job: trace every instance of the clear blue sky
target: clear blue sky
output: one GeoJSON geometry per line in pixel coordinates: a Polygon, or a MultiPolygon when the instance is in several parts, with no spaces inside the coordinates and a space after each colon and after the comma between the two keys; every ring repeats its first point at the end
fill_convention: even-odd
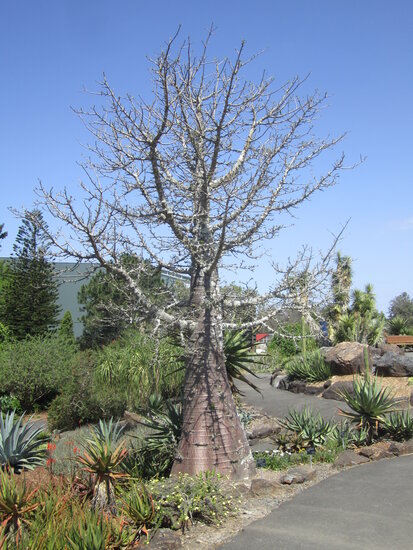
{"type": "MultiPolygon", "coordinates": [[[[271,253],[278,261],[294,254],[300,244],[308,243],[317,249],[326,247],[333,233],[350,217],[351,221],[340,245],[341,252],[354,258],[354,282],[358,288],[370,281],[374,286],[380,308],[387,312],[389,299],[405,290],[413,296],[413,185],[411,169],[413,114],[413,3],[408,0],[349,0],[345,2],[296,0],[216,1],[202,2],[194,0],[145,2],[136,0],[4,0],[0,8],[0,132],[1,186],[0,219],[9,233],[0,254],[10,255],[19,223],[7,208],[31,208],[35,197],[33,190],[40,178],[48,187],[74,186],[83,175],[78,163],[85,154],[82,144],[89,140],[81,123],[71,109],[89,103],[91,99],[82,92],[83,88],[94,90],[104,71],[115,90],[136,94],[150,91],[147,57],[158,53],[167,38],[182,24],[182,37],[190,35],[196,46],[213,21],[217,28],[211,53],[221,56],[231,55],[242,39],[246,39],[249,52],[264,51],[250,68],[252,79],[264,68],[281,83],[295,75],[310,74],[305,91],[316,89],[330,93],[329,107],[324,113],[319,127],[321,133],[349,132],[342,146],[350,164],[362,155],[368,157],[363,165],[342,175],[339,186],[315,197],[298,211],[294,226],[271,246],[271,253]]],[[[270,270],[259,269],[258,282],[261,289],[270,283],[270,270]]]]}

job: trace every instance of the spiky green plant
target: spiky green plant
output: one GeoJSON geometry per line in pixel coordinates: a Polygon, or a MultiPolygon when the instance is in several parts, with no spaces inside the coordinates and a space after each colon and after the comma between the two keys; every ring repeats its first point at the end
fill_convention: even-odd
{"type": "Polygon", "coordinates": [[[3,468],[10,468],[17,474],[23,469],[31,470],[45,462],[46,454],[46,450],[44,446],[44,439],[39,439],[38,436],[43,431],[43,427],[33,428],[30,417],[25,424],[23,424],[24,414],[15,419],[15,411],[10,411],[4,417],[0,414],[0,466],[3,468]]]}
{"type": "Polygon", "coordinates": [[[258,364],[258,360],[255,354],[251,354],[251,343],[247,333],[240,331],[229,331],[224,334],[224,350],[227,374],[228,378],[233,394],[242,395],[242,392],[235,386],[235,380],[239,380],[245,383],[258,392],[261,393],[259,389],[251,380],[246,377],[244,373],[260,378],[247,366],[258,364]]]}
{"type": "Polygon", "coordinates": [[[301,354],[293,357],[284,363],[284,368],[291,379],[297,379],[312,382],[324,381],[331,377],[332,374],[331,369],[325,361],[323,356],[318,349],[305,354],[301,354]]]}
{"type": "Polygon", "coordinates": [[[411,416],[409,410],[403,411],[397,411],[393,412],[386,418],[384,422],[384,426],[385,430],[389,433],[391,437],[397,441],[402,441],[413,437],[413,419],[411,416]]]}
{"type": "Polygon", "coordinates": [[[121,432],[118,423],[113,424],[112,418],[109,422],[101,421],[92,434],[92,436],[86,439],[83,447],[85,452],[81,455],[76,456],[76,460],[82,467],[87,472],[95,475],[94,495],[92,501],[92,508],[106,511],[116,513],[116,505],[114,487],[115,483],[118,478],[125,477],[125,473],[120,472],[120,468],[123,461],[127,455],[127,451],[122,442],[116,446],[121,432]]]}
{"type": "MultiPolygon", "coordinates": [[[[22,525],[30,525],[30,519],[34,510],[40,506],[40,503],[35,501],[34,497],[38,490],[38,488],[29,492],[24,481],[18,482],[14,474],[0,470],[0,511],[1,533],[2,537],[12,537],[17,547],[21,538],[22,525]]],[[[2,546],[0,541],[0,548],[2,546]]]]}
{"type": "Polygon", "coordinates": [[[347,412],[339,409],[339,413],[348,418],[360,428],[367,431],[367,444],[371,444],[375,432],[377,433],[379,424],[385,422],[385,415],[393,411],[399,402],[393,398],[393,394],[389,388],[382,388],[381,382],[377,379],[369,375],[369,370],[367,367],[365,376],[354,376],[352,392],[344,389],[339,392],[345,403],[350,407],[351,411],[347,412]]]}
{"type": "Polygon", "coordinates": [[[68,548],[72,550],[106,550],[108,538],[110,533],[108,523],[105,521],[104,516],[91,513],[85,513],[79,519],[77,524],[75,523],[70,531],[67,535],[68,548]]]}
{"type": "Polygon", "coordinates": [[[315,414],[313,410],[309,407],[305,407],[300,410],[291,409],[288,414],[280,423],[285,428],[296,433],[306,446],[319,446],[324,445],[335,426],[334,422],[324,420],[319,413],[315,414]]]}
{"type": "Polygon", "coordinates": [[[412,332],[412,328],[409,323],[409,320],[404,317],[397,315],[388,321],[388,330],[391,335],[410,335],[412,332]]]}
{"type": "Polygon", "coordinates": [[[133,523],[139,532],[143,532],[146,534],[153,523],[156,515],[154,503],[152,496],[143,483],[135,483],[130,490],[122,499],[122,511],[133,523]]]}

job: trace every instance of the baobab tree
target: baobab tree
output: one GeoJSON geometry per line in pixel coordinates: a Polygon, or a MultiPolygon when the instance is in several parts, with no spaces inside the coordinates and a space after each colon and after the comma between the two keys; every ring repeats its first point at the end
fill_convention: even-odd
{"type": "MultiPolygon", "coordinates": [[[[78,112],[95,139],[86,168],[87,180],[81,185],[85,200],[77,200],[66,190],[56,193],[41,186],[42,201],[51,214],[70,228],[50,236],[60,254],[82,260],[93,260],[127,283],[132,294],[158,324],[178,328],[188,335],[183,402],[184,412],[183,431],[172,472],[198,473],[212,468],[235,477],[246,477],[253,469],[253,462],[246,437],[239,421],[227,378],[223,348],[222,300],[233,307],[245,305],[240,299],[221,295],[219,271],[254,255],[258,242],[275,238],[284,225],[282,214],[288,214],[317,192],[335,184],[343,162],[342,154],[319,175],[319,157],[339,143],[343,136],[319,140],[313,133],[313,125],[326,97],[315,93],[302,99],[297,95],[302,82],[297,77],[275,89],[272,80],[265,75],[255,84],[243,77],[246,65],[253,59],[244,59],[244,42],[232,58],[208,59],[210,33],[197,58],[189,41],[178,46],[176,36],[167,43],[159,56],[152,60],[153,97],[148,101],[141,97],[118,96],[104,77],[100,91],[102,105],[78,112]],[[123,254],[139,253],[170,272],[190,275],[190,295],[185,317],[174,314],[176,303],[167,308],[157,305],[120,261],[123,254]]],[[[313,267],[304,251],[297,260],[288,265],[278,282],[261,301],[266,306],[262,317],[255,322],[262,325],[279,310],[300,302],[300,294],[305,293],[307,307],[311,306],[311,294],[325,274],[326,257],[313,267]],[[302,280],[306,270],[306,285],[294,285],[297,276],[302,280]]]]}

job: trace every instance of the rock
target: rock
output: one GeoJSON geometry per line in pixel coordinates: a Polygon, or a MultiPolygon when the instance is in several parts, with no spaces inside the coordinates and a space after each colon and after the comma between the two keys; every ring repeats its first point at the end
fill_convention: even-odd
{"type": "Polygon", "coordinates": [[[382,355],[387,352],[391,352],[395,353],[399,355],[404,355],[405,352],[403,348],[398,346],[395,344],[381,344],[378,348],[374,348],[372,349],[377,349],[380,351],[380,355],[382,355]]]}
{"type": "Polygon", "coordinates": [[[410,396],[410,405],[412,405],[413,407],[413,389],[410,396]]]}
{"type": "Polygon", "coordinates": [[[275,378],[273,385],[275,388],[284,390],[288,390],[289,386],[289,379],[288,375],[280,375],[275,378]]]}
{"type": "Polygon", "coordinates": [[[357,465],[369,462],[369,458],[360,454],[354,453],[356,452],[350,450],[346,450],[339,454],[339,455],[335,461],[335,466],[339,467],[343,467],[357,465]]]}
{"type": "Polygon", "coordinates": [[[376,451],[374,448],[370,447],[364,447],[366,448],[362,448],[359,452],[359,455],[364,456],[370,459],[375,455],[376,451]]]}
{"type": "Polygon", "coordinates": [[[305,388],[305,389],[304,393],[308,395],[318,395],[323,392],[323,386],[313,386],[307,385],[305,388]]]}
{"type": "Polygon", "coordinates": [[[400,454],[413,454],[413,439],[410,439],[410,440],[403,442],[401,447],[400,450],[400,454]]]}
{"type": "Polygon", "coordinates": [[[273,496],[280,492],[281,488],[282,490],[280,483],[262,478],[257,478],[252,480],[251,485],[251,493],[256,496],[273,496]]]}
{"type": "Polygon", "coordinates": [[[275,381],[278,379],[279,375],[279,373],[283,370],[279,368],[276,368],[271,375],[270,381],[270,385],[273,386],[274,386],[275,381]]]}
{"type": "Polygon", "coordinates": [[[325,360],[334,374],[342,375],[355,374],[365,372],[365,367],[364,350],[367,349],[369,356],[369,364],[371,364],[371,354],[368,346],[366,346],[357,342],[342,342],[331,348],[321,348],[325,360]]]}
{"type": "Polygon", "coordinates": [[[396,442],[392,442],[388,448],[388,452],[391,453],[396,456],[400,456],[401,454],[405,454],[402,452],[403,448],[403,443],[396,442]]]}
{"type": "Polygon", "coordinates": [[[316,471],[310,467],[301,466],[303,467],[294,468],[288,471],[288,473],[282,476],[279,483],[288,485],[295,484],[300,484],[314,479],[316,475],[316,471]]]}
{"type": "Polygon", "coordinates": [[[129,411],[125,411],[123,416],[123,420],[125,421],[127,427],[131,427],[135,426],[143,421],[144,419],[141,415],[129,411]]]}
{"type": "Polygon", "coordinates": [[[413,376],[413,359],[407,356],[391,352],[386,352],[380,357],[375,357],[373,364],[376,370],[376,374],[380,376],[385,376],[402,377],[413,376]]]}
{"type": "Polygon", "coordinates": [[[277,444],[271,439],[269,438],[266,438],[262,439],[250,439],[249,441],[250,447],[252,447],[254,452],[259,452],[272,451],[277,448],[277,444]]]}
{"type": "Polygon", "coordinates": [[[255,421],[253,425],[247,433],[247,437],[250,439],[262,439],[267,437],[273,434],[278,434],[281,430],[281,426],[278,421],[274,418],[267,417],[263,417],[255,421]]]}
{"type": "Polygon", "coordinates": [[[330,379],[326,381],[325,382],[323,386],[325,390],[326,389],[329,388],[332,384],[332,380],[330,379]]]}
{"type": "Polygon", "coordinates": [[[354,393],[353,386],[353,381],[337,381],[325,390],[322,392],[322,397],[326,399],[334,399],[340,401],[344,401],[343,397],[339,393],[344,390],[352,394],[354,393]]]}
{"type": "Polygon", "coordinates": [[[394,456],[394,454],[388,450],[386,450],[384,449],[377,453],[374,458],[375,460],[379,460],[387,458],[393,458],[394,456]]]}
{"type": "MultiPolygon", "coordinates": [[[[145,545],[145,548],[152,550],[173,550],[177,549],[182,548],[182,541],[180,536],[178,532],[173,531],[169,529],[160,529],[155,532],[148,545],[145,545]]],[[[141,546],[138,547],[141,548],[141,546]]]]}
{"type": "Polygon", "coordinates": [[[293,380],[289,382],[288,390],[294,393],[305,393],[306,386],[306,382],[301,380],[293,380]]]}

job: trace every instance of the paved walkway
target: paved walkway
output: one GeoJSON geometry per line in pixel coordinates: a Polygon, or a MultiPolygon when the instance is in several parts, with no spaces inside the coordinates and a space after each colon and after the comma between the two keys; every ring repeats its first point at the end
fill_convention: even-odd
{"type": "Polygon", "coordinates": [[[344,419],[338,415],[338,408],[345,410],[349,410],[344,403],[333,400],[324,399],[320,397],[302,394],[295,394],[288,391],[276,389],[269,385],[270,379],[270,375],[260,375],[260,380],[254,377],[250,377],[253,382],[262,391],[262,396],[246,384],[237,381],[237,386],[245,395],[244,400],[249,404],[261,409],[271,416],[282,418],[288,413],[289,409],[300,409],[305,406],[309,406],[316,410],[320,411],[321,415],[326,419],[333,417],[337,419],[344,419]]]}
{"type": "MultiPolygon", "coordinates": [[[[412,504],[413,472],[413,455],[370,463],[347,470],[329,478],[295,496],[292,500],[284,503],[265,518],[250,525],[230,542],[220,547],[223,550],[247,550],[255,548],[259,550],[411,550],[413,546],[413,508],[412,504]]],[[[268,376],[258,382],[264,394],[264,399],[245,387],[246,401],[274,416],[284,416],[289,408],[309,405],[319,409],[326,418],[336,414],[338,403],[309,396],[291,394],[285,391],[275,390],[268,386],[268,376]]]]}

